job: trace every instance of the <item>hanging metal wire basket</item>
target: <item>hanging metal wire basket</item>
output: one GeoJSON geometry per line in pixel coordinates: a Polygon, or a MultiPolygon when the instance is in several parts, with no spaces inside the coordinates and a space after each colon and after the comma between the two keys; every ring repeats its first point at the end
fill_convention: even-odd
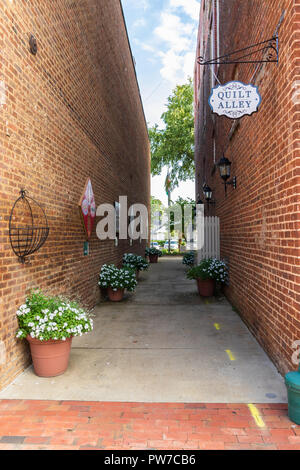
{"type": "Polygon", "coordinates": [[[49,233],[48,221],[45,213],[41,206],[33,199],[27,195],[25,190],[20,191],[20,197],[15,202],[10,215],[9,224],[9,232],[10,242],[13,250],[20,262],[25,263],[26,257],[32,254],[41,248],[46,241],[49,233]]]}

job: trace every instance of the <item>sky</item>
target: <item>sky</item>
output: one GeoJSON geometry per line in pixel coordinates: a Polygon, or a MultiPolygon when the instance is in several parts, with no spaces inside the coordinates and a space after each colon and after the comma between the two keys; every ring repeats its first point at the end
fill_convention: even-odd
{"type": "MultiPolygon", "coordinates": [[[[167,98],[178,84],[182,84],[187,82],[188,77],[193,77],[200,6],[200,0],[121,0],[123,6],[129,38],[136,65],[136,70],[144,108],[147,122],[150,127],[157,123],[162,127],[161,116],[166,109],[167,98]]],[[[167,198],[164,187],[167,170],[165,169],[161,176],[152,177],[151,186],[151,194],[167,205],[167,198]]],[[[172,201],[176,200],[178,196],[194,198],[194,182],[188,181],[180,185],[172,194],[172,201]]]]}

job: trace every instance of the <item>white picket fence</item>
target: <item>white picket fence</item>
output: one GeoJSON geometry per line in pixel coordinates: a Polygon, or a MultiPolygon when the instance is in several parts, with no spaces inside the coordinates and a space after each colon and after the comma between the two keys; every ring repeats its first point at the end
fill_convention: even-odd
{"type": "Polygon", "coordinates": [[[220,219],[217,217],[204,217],[204,224],[203,237],[204,235],[203,248],[198,251],[198,262],[204,259],[213,258],[220,259],[220,219]]]}

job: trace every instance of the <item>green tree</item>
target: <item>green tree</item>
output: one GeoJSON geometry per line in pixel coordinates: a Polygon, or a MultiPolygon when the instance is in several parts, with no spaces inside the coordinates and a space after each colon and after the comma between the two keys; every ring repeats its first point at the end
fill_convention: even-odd
{"type": "Polygon", "coordinates": [[[165,125],[164,129],[159,129],[157,124],[149,129],[149,133],[151,146],[151,167],[152,175],[157,175],[161,174],[162,168],[166,165],[169,169],[170,178],[172,183],[172,188],[178,186],[179,181],[185,181],[189,179],[194,179],[195,175],[194,154],[194,124],[193,101],[193,86],[192,81],[190,78],[188,83],[183,85],[178,85],[168,99],[167,110],[161,117],[165,125]]]}
{"type": "Polygon", "coordinates": [[[164,210],[164,206],[160,199],[156,198],[153,196],[151,196],[151,202],[150,200],[151,206],[151,212],[153,213],[160,212],[162,214],[164,210]]]}
{"type": "Polygon", "coordinates": [[[165,209],[163,203],[158,199],[153,196],[151,196],[151,229],[154,229],[155,227],[155,222],[161,221],[165,209]]]}
{"type": "MultiPolygon", "coordinates": [[[[195,206],[195,202],[192,198],[187,198],[185,199],[179,196],[174,205],[177,205],[181,207],[181,232],[179,233],[178,234],[178,238],[182,240],[182,239],[186,240],[186,234],[188,226],[189,221],[190,222],[187,218],[187,214],[185,212],[185,207],[190,206],[194,207],[195,206]]],[[[192,222],[194,219],[194,212],[192,209],[192,222]]],[[[177,221],[177,223],[180,223],[180,221],[177,221]]]]}

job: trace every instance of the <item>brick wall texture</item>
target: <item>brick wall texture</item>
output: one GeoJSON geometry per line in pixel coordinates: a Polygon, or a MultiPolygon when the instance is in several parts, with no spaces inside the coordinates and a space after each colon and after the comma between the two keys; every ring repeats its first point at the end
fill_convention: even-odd
{"type": "Polygon", "coordinates": [[[111,240],[101,241],[97,238],[95,228],[90,243],[90,256],[83,256],[84,230],[79,216],[78,203],[88,177],[90,177],[95,195],[96,205],[118,201],[120,195],[127,195],[129,204],[142,203],[148,206],[150,197],[150,155],[147,130],[124,20],[119,0],[51,0],[1,0],[0,7],[0,319],[0,345],[6,349],[6,361],[0,360],[0,389],[8,384],[28,365],[30,360],[26,342],[16,341],[15,334],[17,327],[16,310],[24,301],[27,293],[31,288],[38,287],[52,293],[79,297],[85,306],[92,307],[100,300],[98,276],[102,264],[108,262],[120,264],[123,252],[144,253],[145,242],[135,241],[132,247],[127,240],[120,240],[117,248],[111,240]],[[50,231],[46,244],[30,258],[30,263],[23,265],[19,263],[10,246],[8,228],[10,211],[22,187],[41,204],[47,215],[50,231]],[[37,38],[38,52],[34,56],[29,49],[29,37],[32,33],[37,38]]]}
{"type": "MultiPolygon", "coordinates": [[[[268,39],[278,32],[280,47],[279,65],[270,63],[258,66],[252,64],[222,65],[214,70],[222,84],[235,80],[258,85],[262,100],[259,112],[236,121],[212,114],[208,101],[212,85],[211,67],[195,66],[196,192],[203,200],[202,187],[204,181],[211,186],[216,205],[211,207],[209,215],[218,215],[221,221],[221,256],[228,260],[230,268],[230,286],[226,288],[226,294],[248,326],[282,373],[296,367],[292,362],[293,342],[300,339],[300,161],[299,145],[300,131],[300,0],[219,0],[220,22],[220,56],[268,39]],[[236,190],[229,186],[227,197],[216,165],[223,152],[232,163],[232,176],[237,176],[238,186],[236,190]]],[[[218,1],[202,1],[200,20],[197,56],[205,54],[209,58],[210,44],[209,33],[211,16],[218,1]]]]}

